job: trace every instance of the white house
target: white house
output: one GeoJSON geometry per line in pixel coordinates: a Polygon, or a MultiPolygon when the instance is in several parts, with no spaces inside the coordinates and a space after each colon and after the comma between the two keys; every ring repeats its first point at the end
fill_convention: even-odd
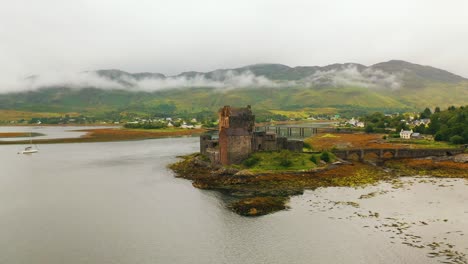
{"type": "Polygon", "coordinates": [[[179,127],[186,129],[192,129],[195,127],[192,125],[183,124],[179,127]]]}
{"type": "Polygon", "coordinates": [[[358,122],[358,120],[354,119],[354,117],[350,119],[347,123],[353,126],[357,126],[356,125],[358,122]]]}
{"type": "Polygon", "coordinates": [[[412,134],[413,134],[413,130],[405,130],[401,129],[400,134],[400,138],[405,139],[410,139],[412,134]]]}

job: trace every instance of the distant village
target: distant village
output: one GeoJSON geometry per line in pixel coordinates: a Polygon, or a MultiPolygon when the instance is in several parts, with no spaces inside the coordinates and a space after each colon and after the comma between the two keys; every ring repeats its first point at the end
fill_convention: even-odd
{"type": "MultiPolygon", "coordinates": [[[[3,121],[2,124],[34,124],[38,125],[45,124],[53,124],[60,125],[73,124],[120,125],[129,128],[155,129],[166,128],[197,129],[211,127],[217,127],[220,119],[202,120],[198,120],[194,117],[190,118],[172,117],[159,117],[147,118],[135,116],[126,120],[117,118],[109,119],[102,119],[80,115],[76,116],[65,115],[60,117],[37,118],[32,118],[29,120],[22,119],[10,121],[3,121]]],[[[399,135],[400,138],[405,139],[422,138],[421,132],[414,131],[414,128],[421,127],[427,127],[430,123],[430,118],[419,118],[418,113],[414,113],[402,115],[398,113],[393,114],[383,114],[387,118],[393,118],[402,117],[398,121],[402,124],[404,124],[404,128],[400,128],[398,132],[395,127],[389,127],[385,126],[385,131],[380,131],[385,133],[392,132],[399,135]]],[[[350,129],[354,131],[379,132],[379,131],[367,131],[368,125],[366,121],[366,117],[353,117],[349,119],[343,118],[337,114],[332,115],[311,115],[306,118],[279,118],[283,121],[302,121],[306,122],[323,121],[327,121],[334,122],[334,126],[338,129],[350,129]]],[[[276,120],[270,119],[266,121],[274,124],[276,120]]]]}
{"type": "MultiPolygon", "coordinates": [[[[398,121],[406,128],[411,128],[407,129],[402,128],[398,131],[394,128],[386,128],[386,132],[393,132],[399,135],[400,138],[405,139],[418,139],[423,138],[422,133],[418,132],[412,130],[417,127],[422,128],[422,127],[427,128],[431,121],[429,118],[416,119],[417,115],[408,115],[408,117],[398,121]]],[[[357,119],[353,117],[349,120],[343,121],[337,124],[337,127],[349,128],[366,129],[366,123],[357,119]]],[[[400,116],[399,114],[390,115],[392,114],[385,114],[386,117],[394,118],[400,116]]],[[[375,132],[373,131],[367,131],[370,132],[375,132]]]]}

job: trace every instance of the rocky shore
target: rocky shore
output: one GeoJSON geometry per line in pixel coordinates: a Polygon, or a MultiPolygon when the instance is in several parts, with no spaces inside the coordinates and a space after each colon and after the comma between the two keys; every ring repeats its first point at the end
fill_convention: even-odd
{"type": "Polygon", "coordinates": [[[227,206],[236,213],[246,216],[259,216],[286,209],[290,196],[302,194],[305,189],[314,189],[322,187],[360,187],[375,184],[382,181],[391,181],[401,176],[424,176],[462,178],[468,178],[468,154],[463,154],[451,157],[438,158],[432,157],[421,159],[410,159],[388,160],[378,165],[368,162],[364,163],[358,162],[337,162],[324,165],[310,170],[255,173],[244,168],[234,167],[212,167],[208,161],[198,154],[179,157],[183,160],[169,166],[178,176],[192,181],[195,188],[217,190],[233,198],[233,202],[227,206]]]}

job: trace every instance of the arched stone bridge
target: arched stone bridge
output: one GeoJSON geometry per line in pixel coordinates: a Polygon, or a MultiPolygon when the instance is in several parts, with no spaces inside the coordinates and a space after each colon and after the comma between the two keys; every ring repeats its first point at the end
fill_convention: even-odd
{"type": "Polygon", "coordinates": [[[397,149],[386,148],[382,149],[354,149],[332,150],[333,154],[339,158],[344,159],[348,159],[352,156],[356,154],[359,160],[364,160],[365,154],[374,154],[380,159],[382,159],[389,154],[391,155],[391,158],[419,158],[431,156],[449,156],[463,153],[465,149],[464,148],[454,149],[456,148],[448,149],[397,149]]]}

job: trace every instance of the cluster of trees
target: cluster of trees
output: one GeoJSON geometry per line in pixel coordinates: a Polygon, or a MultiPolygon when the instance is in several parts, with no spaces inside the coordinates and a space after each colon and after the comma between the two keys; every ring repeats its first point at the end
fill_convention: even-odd
{"type": "Polygon", "coordinates": [[[271,120],[278,121],[286,121],[290,119],[287,116],[279,114],[275,114],[268,112],[264,111],[260,111],[257,113],[255,113],[256,117],[255,115],[256,122],[270,122],[271,120]]]}
{"type": "Polygon", "coordinates": [[[376,112],[372,114],[365,116],[363,119],[366,125],[365,130],[368,133],[376,132],[377,133],[386,133],[390,129],[394,129],[399,132],[401,129],[408,129],[408,125],[406,124],[405,117],[402,115],[391,116],[387,116],[380,112],[376,112]]]}
{"type": "Polygon", "coordinates": [[[437,109],[429,116],[431,121],[428,127],[424,129],[424,133],[430,134],[434,135],[434,139],[437,141],[449,141],[455,144],[468,144],[468,106],[462,106],[458,108],[451,106],[447,110],[441,111],[437,109]]]}
{"type": "MultiPolygon", "coordinates": [[[[433,135],[436,141],[448,141],[455,144],[468,144],[468,106],[462,106],[458,108],[453,105],[446,110],[443,111],[437,106],[433,112],[428,108],[419,114],[418,119],[430,119],[429,125],[422,123],[419,125],[412,127],[413,131],[423,134],[428,134],[433,135]]],[[[410,129],[405,120],[406,120],[405,116],[401,115],[390,117],[376,111],[376,113],[363,117],[366,124],[365,131],[369,133],[373,132],[384,133],[393,128],[397,133],[402,129],[406,130],[410,129]]]]}
{"type": "MultiPolygon", "coordinates": [[[[88,117],[82,115],[74,117],[70,117],[69,115],[64,115],[66,116],[56,117],[33,117],[28,121],[26,121],[30,124],[39,124],[37,123],[46,124],[71,124],[69,123],[78,124],[82,124],[91,123],[95,121],[95,119],[88,117]]],[[[19,120],[19,122],[23,122],[25,120],[19,120]]]]}
{"type": "Polygon", "coordinates": [[[374,112],[383,113],[407,112],[411,110],[408,108],[397,108],[375,107],[370,107],[354,105],[351,107],[348,105],[333,105],[329,106],[332,107],[337,108],[338,112],[342,118],[350,118],[358,116],[364,116],[369,114],[370,113],[376,113],[374,112]]]}
{"type": "Polygon", "coordinates": [[[144,123],[127,123],[123,126],[126,128],[141,129],[157,129],[166,128],[167,126],[167,124],[162,122],[146,122],[144,123]]]}

